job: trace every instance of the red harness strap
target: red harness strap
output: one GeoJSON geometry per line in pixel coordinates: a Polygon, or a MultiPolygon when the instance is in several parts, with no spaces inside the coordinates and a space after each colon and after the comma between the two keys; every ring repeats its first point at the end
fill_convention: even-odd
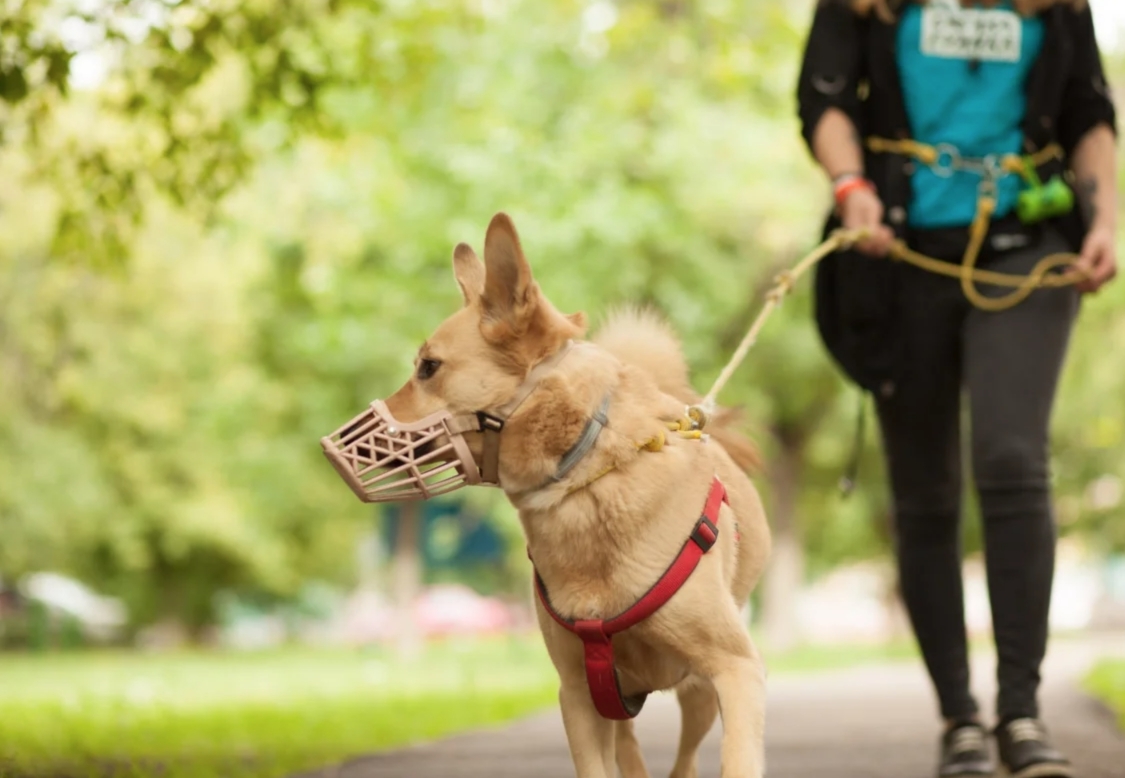
{"type": "Polygon", "coordinates": [[[631,719],[639,713],[647,697],[647,693],[626,697],[622,694],[614,660],[612,636],[629,628],[649,617],[670,600],[689,578],[700,560],[717,543],[720,504],[728,501],[726,490],[716,476],[712,482],[704,510],[688,539],[673,562],[645,595],[624,612],[608,620],[571,620],[564,617],[551,605],[544,582],[536,570],[535,580],[538,597],[546,610],[560,625],[580,637],[584,645],[587,680],[596,709],[604,718],[618,720],[631,719]]]}

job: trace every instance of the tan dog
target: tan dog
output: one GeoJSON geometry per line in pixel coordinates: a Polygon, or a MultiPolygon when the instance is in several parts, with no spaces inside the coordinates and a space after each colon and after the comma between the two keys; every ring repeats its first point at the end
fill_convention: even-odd
{"type": "MultiPolygon", "coordinates": [[[[658,612],[613,639],[623,695],[675,688],[682,709],[683,726],[673,778],[696,777],[696,751],[721,709],[723,718],[722,777],[757,778],[763,774],[764,668],[739,612],[766,565],[771,541],[760,497],[746,472],[753,465],[753,448],[717,418],[708,424],[709,439],[693,440],[668,432],[668,423],[684,417],[685,405],[697,400],[676,337],[654,316],[631,312],[613,319],[593,342],[580,342],[541,379],[504,426],[499,451],[499,483],[519,512],[529,549],[557,612],[576,618],[606,618],[627,609],[658,580],[692,531],[715,475],[727,489],[729,505],[721,508],[718,541],[683,586],[658,612]],[[559,460],[575,445],[604,397],[609,397],[608,423],[588,453],[559,481],[559,460]]],[[[444,410],[460,416],[511,403],[535,366],[584,336],[585,316],[561,314],[538,289],[510,218],[499,213],[488,227],[483,264],[465,243],[456,247],[453,263],[465,306],[441,324],[419,351],[414,376],[385,403],[394,419],[407,423],[444,410]]],[[[586,683],[582,641],[553,620],[537,602],[540,628],[561,682],[560,705],[578,778],[614,778],[616,762],[625,778],[648,776],[630,721],[612,721],[599,716],[586,683]]],[[[484,456],[481,432],[464,435],[477,462],[484,456]]]]}

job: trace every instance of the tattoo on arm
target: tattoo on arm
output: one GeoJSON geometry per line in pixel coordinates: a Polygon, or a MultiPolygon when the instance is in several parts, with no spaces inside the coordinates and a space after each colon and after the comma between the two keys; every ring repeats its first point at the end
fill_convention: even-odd
{"type": "Polygon", "coordinates": [[[1097,189],[1097,180],[1094,178],[1084,178],[1077,181],[1077,197],[1080,210],[1083,217],[1087,224],[1092,224],[1097,214],[1097,210],[1095,200],[1095,196],[1097,189]]]}

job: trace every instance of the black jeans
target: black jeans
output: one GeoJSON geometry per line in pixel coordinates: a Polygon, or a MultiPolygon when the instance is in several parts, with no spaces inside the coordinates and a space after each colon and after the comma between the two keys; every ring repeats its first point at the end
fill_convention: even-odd
{"type": "MultiPolygon", "coordinates": [[[[894,499],[897,555],[902,593],[944,717],[956,719],[971,716],[979,710],[971,694],[961,572],[960,518],[963,493],[961,426],[962,395],[968,400],[971,468],[983,519],[987,578],[998,659],[998,717],[1038,716],[1037,694],[1048,631],[1048,614],[1054,569],[1056,531],[1049,488],[1048,431],[1051,410],[1079,298],[1074,288],[1037,291],[1015,308],[994,314],[973,308],[963,296],[958,281],[907,267],[902,267],[903,332],[908,352],[893,394],[876,402],[894,499]]],[[[1003,252],[988,250],[981,264],[993,270],[1025,274],[1044,255],[1068,249],[1059,233],[1045,227],[1029,238],[1031,244],[1003,252]]],[[[914,237],[911,244],[958,263],[965,241],[914,237]]],[[[1007,290],[982,285],[981,291],[994,295],[1007,290]]]]}

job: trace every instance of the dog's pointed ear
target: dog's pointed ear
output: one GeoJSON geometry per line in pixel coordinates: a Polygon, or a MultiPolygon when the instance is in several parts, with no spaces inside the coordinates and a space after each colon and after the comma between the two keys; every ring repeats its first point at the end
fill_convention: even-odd
{"type": "Polygon", "coordinates": [[[530,313],[534,306],[536,291],[530,267],[523,253],[515,227],[510,218],[504,213],[497,213],[491,221],[486,234],[484,257],[486,271],[482,302],[485,313],[489,319],[505,321],[518,328],[519,323],[530,313]]]}
{"type": "Polygon", "coordinates": [[[461,291],[465,307],[481,298],[484,292],[485,282],[485,267],[470,246],[464,243],[460,243],[454,248],[453,260],[454,274],[461,291]]]}

